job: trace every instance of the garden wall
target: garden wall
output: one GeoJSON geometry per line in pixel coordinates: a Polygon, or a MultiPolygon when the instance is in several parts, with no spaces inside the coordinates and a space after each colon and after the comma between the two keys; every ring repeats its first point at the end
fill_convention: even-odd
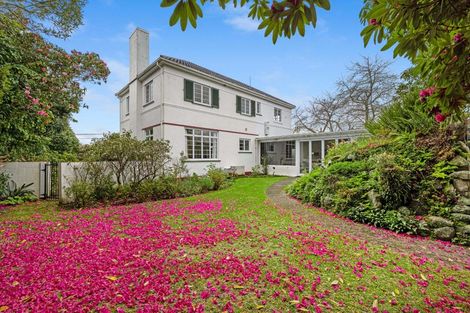
{"type": "Polygon", "coordinates": [[[28,184],[33,183],[33,185],[27,188],[32,190],[37,197],[39,197],[41,193],[41,183],[40,185],[41,177],[41,166],[45,162],[8,162],[1,165],[0,172],[6,173],[10,175],[10,180],[14,181],[17,185],[19,187],[24,184],[28,184]]]}

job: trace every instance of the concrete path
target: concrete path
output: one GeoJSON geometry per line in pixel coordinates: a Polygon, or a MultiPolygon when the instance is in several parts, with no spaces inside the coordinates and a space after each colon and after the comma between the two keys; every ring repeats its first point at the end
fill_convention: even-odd
{"type": "Polygon", "coordinates": [[[438,241],[423,237],[402,235],[387,230],[375,228],[371,226],[353,222],[350,220],[339,217],[332,216],[312,206],[305,205],[298,201],[289,197],[284,191],[284,188],[295,180],[294,178],[287,178],[271,186],[266,193],[268,198],[274,205],[291,211],[296,216],[329,229],[338,229],[340,233],[365,241],[378,245],[390,247],[400,253],[413,254],[443,261],[448,264],[456,264],[463,265],[470,269],[470,247],[465,247],[451,244],[447,242],[438,241]]]}

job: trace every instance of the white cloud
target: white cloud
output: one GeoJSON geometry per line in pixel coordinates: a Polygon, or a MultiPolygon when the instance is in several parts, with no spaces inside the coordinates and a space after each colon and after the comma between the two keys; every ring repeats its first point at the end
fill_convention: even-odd
{"type": "Polygon", "coordinates": [[[108,79],[108,83],[105,85],[110,91],[114,93],[118,91],[128,82],[129,78],[129,67],[121,61],[114,59],[105,59],[105,63],[106,62],[111,73],[108,79]]]}
{"type": "Polygon", "coordinates": [[[225,20],[225,24],[226,23],[232,26],[236,29],[249,32],[257,31],[258,29],[258,21],[252,19],[244,15],[239,15],[231,17],[225,20]]]}

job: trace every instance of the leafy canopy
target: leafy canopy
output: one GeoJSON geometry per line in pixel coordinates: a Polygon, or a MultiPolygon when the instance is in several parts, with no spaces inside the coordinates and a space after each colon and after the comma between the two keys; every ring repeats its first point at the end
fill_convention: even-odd
{"type": "MultiPolygon", "coordinates": [[[[276,43],[277,39],[284,36],[289,38],[298,32],[301,36],[305,35],[306,26],[316,27],[317,18],[316,7],[327,10],[331,9],[329,0],[293,0],[277,1],[255,0],[251,2],[248,0],[220,0],[216,3],[223,9],[232,2],[234,7],[241,6],[239,7],[249,6],[249,17],[260,21],[259,29],[264,31],[265,36],[271,35],[273,43],[276,43]]],[[[203,17],[203,12],[201,7],[207,3],[213,3],[213,0],[161,0],[161,7],[173,7],[174,11],[170,18],[170,25],[172,26],[179,22],[182,30],[185,30],[189,22],[192,27],[196,28],[198,18],[203,17]]]]}
{"type": "Polygon", "coordinates": [[[8,155],[10,159],[32,159],[38,156],[46,154],[51,150],[64,149],[64,147],[56,147],[57,142],[67,144],[67,140],[60,140],[54,135],[65,134],[72,136],[68,123],[73,113],[77,113],[82,105],[85,88],[80,86],[80,82],[100,83],[106,81],[109,71],[106,65],[96,53],[84,53],[73,50],[69,53],[57,46],[47,41],[38,34],[30,31],[24,21],[19,21],[11,16],[0,13],[0,155],[8,155]]]}

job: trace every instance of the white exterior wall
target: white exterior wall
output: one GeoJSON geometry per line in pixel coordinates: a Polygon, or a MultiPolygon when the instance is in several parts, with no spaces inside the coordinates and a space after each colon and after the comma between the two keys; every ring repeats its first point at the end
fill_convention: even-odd
{"type": "Polygon", "coordinates": [[[162,120],[162,98],[163,94],[162,89],[162,75],[160,70],[159,70],[142,80],[134,80],[129,86],[128,91],[119,98],[120,102],[120,131],[130,131],[139,139],[143,139],[144,137],[143,129],[153,127],[154,129],[154,138],[161,138],[161,136],[156,137],[161,131],[160,125],[162,120]],[[152,80],[153,92],[153,101],[147,104],[144,104],[144,86],[152,80]],[[125,98],[129,95],[129,115],[125,115],[125,98]]]}
{"type": "Polygon", "coordinates": [[[121,131],[130,131],[139,139],[144,139],[144,129],[152,127],[154,139],[162,139],[169,140],[172,147],[172,157],[178,158],[181,152],[186,153],[186,147],[185,128],[195,128],[210,129],[218,132],[218,156],[216,160],[200,160],[188,161],[188,167],[191,173],[203,174],[209,164],[213,163],[218,167],[244,166],[245,171],[250,171],[256,163],[257,149],[255,139],[265,136],[265,123],[269,122],[269,136],[279,136],[291,134],[291,110],[264,99],[225,85],[207,77],[203,77],[182,69],[166,65],[142,77],[133,81],[125,92],[121,93],[120,100],[120,127],[121,131]],[[219,109],[196,104],[184,100],[184,78],[219,90],[219,109]],[[254,116],[242,115],[236,112],[236,95],[261,103],[261,114],[254,116]],[[153,102],[144,105],[145,92],[144,87],[149,81],[153,81],[153,102]],[[250,140],[250,153],[239,152],[239,142],[241,138],[250,140]],[[282,122],[274,121],[274,108],[282,109],[282,122]],[[125,99],[129,95],[129,114],[125,115],[125,99]]]}
{"type": "Polygon", "coordinates": [[[236,89],[225,86],[217,82],[171,67],[166,66],[164,69],[164,86],[165,90],[164,99],[165,112],[164,117],[165,122],[170,122],[181,121],[180,124],[184,124],[183,121],[196,123],[201,127],[224,129],[240,132],[257,134],[259,136],[264,136],[264,126],[265,122],[269,122],[270,126],[270,136],[274,136],[287,135],[292,133],[291,126],[291,110],[268,101],[262,98],[251,95],[236,89]],[[188,79],[195,82],[200,83],[219,90],[219,108],[213,108],[184,101],[184,79],[188,79]],[[248,116],[236,113],[236,95],[260,102],[261,102],[261,115],[252,116],[248,116]],[[274,121],[274,107],[282,109],[282,122],[278,122],[274,121]]]}
{"type": "Polygon", "coordinates": [[[291,134],[291,114],[290,110],[272,103],[265,100],[220,84],[214,81],[197,76],[172,67],[164,67],[164,94],[163,105],[164,115],[163,124],[164,139],[169,140],[172,147],[172,157],[178,157],[181,152],[185,153],[186,149],[185,142],[185,128],[204,128],[218,131],[218,160],[202,160],[188,161],[188,167],[191,173],[203,174],[208,165],[213,163],[218,167],[244,166],[245,171],[251,171],[252,167],[256,165],[256,158],[257,152],[255,138],[265,137],[265,122],[270,122],[270,135],[286,135],[291,134]],[[219,90],[219,108],[214,108],[189,102],[184,100],[184,78],[219,90]],[[236,112],[236,95],[261,102],[261,115],[251,116],[242,115],[236,112]],[[250,153],[239,152],[239,142],[241,138],[250,140],[250,153]],[[274,122],[274,107],[282,109],[282,123],[274,122]]]}

